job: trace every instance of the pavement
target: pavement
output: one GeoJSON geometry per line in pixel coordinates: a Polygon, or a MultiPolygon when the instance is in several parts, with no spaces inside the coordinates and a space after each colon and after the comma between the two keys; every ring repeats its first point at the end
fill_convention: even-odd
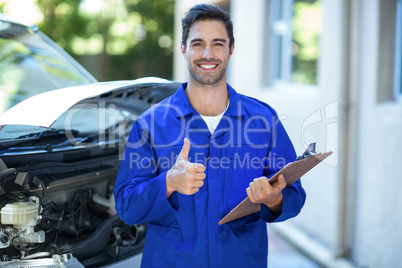
{"type": "Polygon", "coordinates": [[[271,224],[267,224],[268,236],[269,245],[268,256],[268,268],[322,268],[318,264],[301,253],[279,235],[275,231],[271,226],[271,224]]]}

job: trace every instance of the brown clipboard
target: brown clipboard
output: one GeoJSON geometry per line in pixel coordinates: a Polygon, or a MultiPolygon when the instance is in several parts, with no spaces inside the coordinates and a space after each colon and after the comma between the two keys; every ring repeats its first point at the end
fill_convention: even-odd
{"type": "MultiPolygon", "coordinates": [[[[283,174],[286,180],[287,187],[291,185],[295,182],[301,177],[333,153],[332,151],[324,153],[319,153],[297,161],[289,163],[269,179],[267,180],[271,183],[275,182],[280,174],[283,174]]],[[[226,215],[218,224],[220,225],[234,220],[260,211],[261,204],[257,203],[252,203],[248,197],[247,197],[226,215]]]]}

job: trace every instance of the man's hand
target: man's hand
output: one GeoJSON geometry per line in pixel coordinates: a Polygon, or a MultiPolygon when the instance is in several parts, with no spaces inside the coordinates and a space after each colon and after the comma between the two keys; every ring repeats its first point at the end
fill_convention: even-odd
{"type": "Polygon", "coordinates": [[[265,204],[269,209],[278,214],[282,213],[282,202],[283,200],[282,191],[286,186],[286,182],[284,177],[281,173],[276,181],[271,185],[268,181],[267,177],[262,177],[254,179],[254,181],[250,183],[248,188],[246,190],[247,194],[249,198],[252,203],[258,203],[265,204]]]}
{"type": "Polygon", "coordinates": [[[192,163],[188,161],[188,156],[190,149],[190,142],[186,137],[184,140],[184,144],[180,153],[176,160],[175,164],[167,173],[166,178],[167,198],[169,198],[174,191],[187,195],[192,195],[199,191],[199,188],[203,186],[205,177],[205,166],[201,164],[197,163],[192,163]]]}

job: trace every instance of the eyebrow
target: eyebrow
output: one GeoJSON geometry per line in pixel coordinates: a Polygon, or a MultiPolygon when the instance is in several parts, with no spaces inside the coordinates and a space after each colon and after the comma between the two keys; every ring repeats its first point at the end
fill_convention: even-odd
{"type": "MultiPolygon", "coordinates": [[[[204,40],[200,38],[194,38],[196,39],[192,39],[190,42],[190,44],[192,44],[196,42],[204,42],[204,40]]],[[[225,43],[227,42],[226,39],[218,38],[216,38],[211,41],[216,42],[220,42],[225,43]]]]}
{"type": "Polygon", "coordinates": [[[217,38],[212,40],[214,41],[212,42],[219,42],[226,43],[227,42],[226,39],[223,39],[217,38]]]}
{"type": "Polygon", "coordinates": [[[196,42],[203,42],[203,39],[199,38],[194,38],[196,39],[192,39],[190,42],[190,44],[192,44],[196,42]]]}

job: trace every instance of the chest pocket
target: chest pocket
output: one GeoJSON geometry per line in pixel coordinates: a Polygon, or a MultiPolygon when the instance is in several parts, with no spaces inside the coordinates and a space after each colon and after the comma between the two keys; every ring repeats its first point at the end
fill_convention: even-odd
{"type": "Polygon", "coordinates": [[[247,196],[246,191],[247,187],[249,187],[249,183],[255,179],[263,176],[266,163],[266,156],[268,152],[268,148],[266,147],[261,148],[248,145],[239,144],[235,145],[229,146],[226,149],[226,156],[230,163],[229,168],[224,171],[223,177],[225,178],[223,187],[226,195],[226,199],[232,208],[245,198],[247,196]]]}

